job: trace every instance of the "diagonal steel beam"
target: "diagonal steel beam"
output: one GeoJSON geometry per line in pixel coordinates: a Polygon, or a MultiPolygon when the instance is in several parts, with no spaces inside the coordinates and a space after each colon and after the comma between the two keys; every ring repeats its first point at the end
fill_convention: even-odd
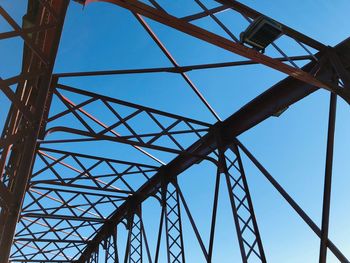
{"type": "Polygon", "coordinates": [[[163,24],[211,44],[224,49],[228,51],[250,59],[264,65],[279,71],[318,88],[324,88],[335,92],[339,95],[343,97],[346,101],[350,103],[350,94],[344,91],[330,82],[319,79],[315,77],[311,74],[301,69],[290,66],[258,52],[239,43],[234,42],[211,32],[182,20],[163,11],[154,8],[137,0],[86,0],[86,4],[93,2],[108,2],[119,6],[163,24]]]}
{"type": "MultiPolygon", "coordinates": [[[[304,211],[294,200],[282,187],[273,177],[259,162],[248,150],[248,149],[237,140],[236,139],[236,143],[242,151],[250,160],[260,171],[274,187],[296,212],[304,221],[317,236],[321,238],[322,234],[320,228],[316,224],[304,211]]],[[[349,261],[335,245],[327,237],[327,246],[337,258],[340,262],[345,263],[349,263],[349,261]]]]}

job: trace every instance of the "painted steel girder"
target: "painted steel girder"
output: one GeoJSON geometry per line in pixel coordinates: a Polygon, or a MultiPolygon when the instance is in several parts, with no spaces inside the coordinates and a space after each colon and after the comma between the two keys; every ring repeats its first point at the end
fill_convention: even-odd
{"type": "Polygon", "coordinates": [[[166,234],[167,254],[169,263],[185,263],[185,252],[183,239],[182,226],[182,222],[181,218],[180,209],[179,195],[177,190],[175,186],[169,183],[163,193],[163,201],[164,211],[166,230],[166,234]]]}
{"type": "MultiPolygon", "coordinates": [[[[166,12],[162,9],[153,7],[136,0],[86,0],[84,4],[88,4],[92,2],[106,2],[120,6],[131,11],[136,14],[141,15],[185,33],[231,52],[247,58],[284,73],[306,83],[319,88],[323,88],[336,93],[349,103],[350,103],[350,89],[345,89],[333,83],[333,82],[320,78],[312,74],[308,71],[291,66],[263,54],[251,48],[245,46],[238,42],[235,42],[197,26],[189,23],[166,12]]],[[[287,27],[287,33],[302,40],[306,41],[321,48],[323,45],[315,45],[319,42],[314,41],[299,33],[287,27]]],[[[236,3],[236,1],[228,1],[234,6],[232,2],[236,3]]],[[[259,15],[255,12],[255,16],[259,15]]],[[[323,49],[317,51],[325,51],[323,49]]]]}
{"type": "MultiPolygon", "coordinates": [[[[51,143],[55,141],[47,138],[52,133],[64,132],[75,134],[97,140],[109,140],[123,143],[138,147],[144,147],[174,153],[183,153],[190,143],[202,137],[209,129],[211,124],[189,118],[150,108],[82,90],[58,84],[54,93],[66,107],[53,114],[47,121],[48,127],[45,133],[46,137],[41,143],[51,143]],[[69,99],[69,95],[80,95],[87,99],[83,102],[77,105],[69,99]],[[101,114],[109,114],[116,120],[111,124],[107,124],[100,121],[101,114]],[[71,117],[69,126],[56,126],[56,121],[64,117],[71,117]],[[86,111],[84,107],[94,106],[97,110],[86,111]],[[66,97],[60,94],[61,90],[66,92],[66,97]],[[97,124],[99,129],[89,123],[97,124]],[[118,132],[121,128],[122,132],[118,132]],[[187,135],[191,136],[186,138],[187,135]]],[[[69,142],[69,138],[65,141],[56,141],[57,143],[69,142]]]]}
{"type": "Polygon", "coordinates": [[[239,150],[236,144],[230,148],[235,158],[230,158],[226,157],[225,153],[221,153],[222,155],[219,162],[223,162],[223,172],[225,176],[230,198],[231,206],[235,223],[238,240],[241,252],[242,262],[258,262],[267,263],[266,259],[256,217],[255,214],[245,173],[239,150]]]}
{"type": "MultiPolygon", "coordinates": [[[[249,120],[248,123],[245,123],[246,126],[241,127],[236,131],[232,133],[240,133],[240,129],[241,130],[245,131],[246,127],[252,126],[261,121],[262,116],[266,116],[262,118],[264,118],[268,117],[271,112],[276,112],[275,109],[283,106],[284,107],[293,100],[296,101],[309,94],[318,89],[311,86],[307,85],[306,86],[308,87],[303,95],[301,95],[301,91],[300,90],[295,92],[291,91],[290,92],[292,98],[288,98],[284,101],[278,102],[279,103],[274,103],[273,97],[270,97],[266,94],[261,98],[257,98],[254,103],[252,104],[248,104],[243,110],[243,115],[244,111],[251,110],[253,111],[253,120],[249,120]],[[269,109],[264,108],[264,103],[266,103],[265,99],[269,100],[269,97],[270,99],[269,104],[270,104],[274,105],[269,109]],[[257,103],[261,103],[261,105],[257,108],[257,112],[253,110],[254,106],[247,106],[250,105],[254,105],[255,102],[256,107],[257,103]],[[261,106],[264,111],[261,113],[259,112],[260,106],[261,106]]],[[[238,119],[243,117],[239,114],[234,117],[232,115],[232,120],[233,122],[238,119]]],[[[328,74],[324,73],[318,75],[324,77],[328,74]]],[[[227,126],[233,128],[230,124],[226,122],[227,126]]],[[[228,133],[227,137],[230,137],[230,134],[233,131],[229,132],[228,133]]],[[[304,85],[305,88],[305,83],[298,83],[304,85]]],[[[225,138],[229,141],[231,139],[227,138],[225,138]]],[[[246,112],[245,113],[245,114],[250,115],[251,115],[246,112]]],[[[284,97],[282,96],[284,95],[280,94],[278,95],[284,97]]],[[[229,130],[229,128],[226,129],[229,130]]],[[[297,83],[299,82],[294,82],[297,83]]]]}
{"type": "MultiPolygon", "coordinates": [[[[216,138],[221,136],[222,146],[225,148],[232,144],[236,137],[273,115],[277,112],[293,104],[319,89],[318,88],[305,82],[291,77],[287,77],[244,106],[238,111],[222,122],[217,123],[214,127],[220,127],[211,129],[208,134],[188,148],[186,152],[193,153],[193,155],[186,154],[181,154],[165,166],[153,177],[137,191],[137,194],[143,197],[137,200],[140,203],[160,188],[163,177],[174,178],[187,169],[200,161],[200,156],[205,156],[211,153],[217,146],[216,138]]],[[[101,228],[92,241],[86,248],[79,261],[83,262],[86,257],[94,250],[95,244],[101,241],[109,232],[109,224],[116,224],[122,219],[132,203],[127,200],[119,208],[109,220],[107,224],[101,228]]],[[[333,70],[329,65],[325,65],[318,70],[318,77],[331,82],[333,75],[333,70]]],[[[335,51],[347,54],[350,50],[350,38],[335,46],[335,51]]],[[[303,71],[310,71],[317,66],[315,62],[312,62],[303,67],[303,71]]],[[[350,66],[350,59],[345,61],[344,65],[350,66]]]]}
{"type": "Polygon", "coordinates": [[[68,1],[55,0],[50,2],[51,6],[47,2],[38,5],[37,11],[31,14],[31,5],[39,4],[35,1],[28,1],[28,12],[26,17],[31,16],[30,23],[38,26],[39,30],[33,32],[28,35],[6,12],[3,8],[0,8],[0,13],[21,37],[25,43],[23,51],[22,69],[22,73],[18,76],[5,80],[0,81],[1,88],[10,99],[12,103],[8,116],[5,123],[2,139],[5,139],[4,148],[1,153],[0,166],[0,170],[1,182],[4,186],[9,196],[7,207],[2,207],[0,214],[0,250],[2,254],[0,261],[7,263],[14,234],[25,192],[30,176],[35,153],[38,135],[42,119],[45,114],[45,110],[47,94],[50,86],[52,72],[65,15],[68,4],[68,1]],[[10,93],[7,86],[17,84],[16,92],[10,93]],[[8,138],[13,138],[12,142],[7,141],[8,138]],[[55,26],[52,25],[55,19],[55,26]]]}

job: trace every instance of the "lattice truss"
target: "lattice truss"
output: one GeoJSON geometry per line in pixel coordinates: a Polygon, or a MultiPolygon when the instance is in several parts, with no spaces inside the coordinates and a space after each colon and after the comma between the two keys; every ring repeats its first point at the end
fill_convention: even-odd
{"type": "Polygon", "coordinates": [[[167,244],[168,260],[171,262],[178,262],[180,263],[185,261],[183,240],[182,231],[181,219],[180,212],[179,195],[177,189],[171,184],[169,184],[166,190],[165,197],[165,202],[164,207],[165,205],[166,230],[167,234],[166,236],[167,240],[167,244]]]}
{"type": "MultiPolygon", "coordinates": [[[[157,166],[126,162],[121,160],[112,160],[76,153],[46,148],[39,148],[29,188],[22,210],[22,215],[15,241],[15,249],[12,255],[13,260],[24,257],[31,260],[71,260],[81,253],[84,246],[94,235],[103,223],[118,207],[127,197],[131,195],[157,171],[157,166]]],[[[46,137],[50,136],[60,132],[67,132],[75,137],[62,140],[49,139],[45,140],[40,144],[58,144],[89,140],[108,140],[128,144],[149,155],[149,154],[139,147],[143,147],[175,153],[185,152],[186,148],[209,129],[210,124],[107,97],[62,85],[57,85],[53,92],[53,102],[60,106],[48,116],[46,137]],[[80,104],[75,104],[70,98],[73,94],[75,98],[80,95],[80,104]],[[106,124],[100,120],[107,116],[114,122],[106,124]],[[69,124],[68,128],[60,124],[69,124]]],[[[139,262],[134,258],[139,251],[135,249],[130,252],[130,262],[139,262]]],[[[132,233],[131,240],[137,240],[138,236],[132,233]]]]}
{"type": "MultiPolygon", "coordinates": [[[[166,249],[166,253],[165,257],[168,262],[185,262],[185,243],[183,235],[183,220],[181,213],[190,221],[190,225],[196,236],[196,242],[198,242],[202,250],[204,258],[209,261],[212,256],[213,250],[215,231],[215,227],[217,216],[218,196],[220,189],[219,183],[222,176],[228,190],[228,195],[227,197],[230,201],[233,218],[235,222],[238,239],[241,249],[243,261],[248,262],[266,262],[266,260],[250,195],[238,148],[235,144],[227,153],[223,153],[224,158],[218,163],[214,193],[214,200],[212,216],[207,219],[211,219],[210,236],[209,244],[204,244],[203,235],[199,230],[193,215],[177,181],[165,183],[156,194],[162,207],[160,221],[158,227],[157,240],[157,245],[155,251],[151,251],[147,240],[144,226],[140,210],[129,215],[128,220],[122,219],[120,223],[124,224],[128,230],[124,256],[123,258],[119,255],[120,247],[114,246],[110,252],[111,247],[99,246],[97,251],[92,252],[85,262],[91,262],[98,255],[106,254],[115,256],[115,262],[144,262],[153,262],[152,255],[154,252],[154,261],[158,261],[160,245],[162,237],[162,230],[165,235],[166,249]]],[[[105,242],[108,242],[118,235],[114,231],[111,236],[107,237],[105,242]]],[[[213,154],[219,156],[218,152],[213,154]]],[[[106,255],[105,259],[109,259],[106,255]]]]}
{"type": "Polygon", "coordinates": [[[240,248],[243,256],[243,260],[247,261],[251,258],[265,263],[266,260],[254,212],[253,206],[248,187],[247,181],[244,170],[238,147],[235,144],[232,151],[227,154],[233,153],[232,161],[225,154],[224,163],[224,170],[225,178],[230,196],[230,200],[237,231],[238,232],[240,248]]]}
{"type": "MultiPolygon", "coordinates": [[[[20,38],[24,45],[22,68],[20,75],[8,77],[0,76],[0,89],[10,104],[0,141],[0,231],[0,253],[4,253],[0,263],[15,262],[161,262],[183,263],[190,251],[185,249],[194,244],[198,246],[202,256],[199,261],[212,262],[216,243],[218,199],[224,181],[232,224],[232,234],[236,238],[242,262],[267,262],[242,160],[241,152],[251,161],[320,239],[320,262],[325,262],[327,248],[342,262],[349,262],[339,249],[328,238],[329,202],[330,184],[325,181],[322,226],[318,226],[274,179],[236,137],[272,115],[277,117],[289,106],[320,88],[332,91],[327,150],[327,168],[332,158],[332,138],[334,134],[335,106],[336,94],[350,103],[350,82],[349,71],[350,61],[347,43],[331,48],[274,20],[280,26],[282,35],[261,52],[241,42],[239,33],[264,15],[236,1],[230,0],[192,0],[189,12],[182,12],[163,1],[112,0],[106,1],[128,10],[152,39],[171,64],[171,67],[127,69],[87,72],[52,73],[68,1],[58,0],[29,0],[28,10],[21,27],[1,5],[0,14],[13,30],[0,33],[0,39],[20,38]],[[158,73],[165,72],[179,75],[213,116],[216,124],[191,118],[89,91],[90,86],[81,89],[65,84],[64,78],[93,76],[158,73]],[[223,121],[186,72],[204,69],[241,66],[261,64],[286,74],[288,77],[223,121]],[[152,20],[234,54],[235,61],[181,66],[153,30],[148,19],[152,20]],[[202,230],[188,196],[182,191],[187,186],[177,177],[194,166],[204,167],[214,167],[212,196],[210,212],[204,216],[210,227],[202,230]],[[127,151],[120,157],[106,156],[103,146],[106,142],[116,148],[126,147],[144,157],[130,160],[134,155],[127,151]],[[236,24],[226,23],[231,17],[240,22],[236,24]],[[160,158],[164,153],[172,158],[165,161],[160,158]],[[194,235],[187,241],[189,231],[194,235]],[[206,27],[211,22],[217,27],[206,27]]],[[[88,4],[95,1],[80,0],[70,4],[88,4]]],[[[326,180],[332,171],[326,170],[326,180]]]]}
{"type": "MultiPolygon", "coordinates": [[[[46,133],[49,134],[55,132],[65,132],[90,138],[89,141],[98,140],[107,140],[125,143],[137,147],[143,147],[170,152],[179,153],[184,152],[189,145],[208,131],[210,124],[203,122],[130,103],[92,93],[62,85],[58,85],[58,89],[55,89],[54,94],[65,107],[47,119],[49,127],[46,133]],[[83,102],[77,104],[68,98],[74,95],[83,97],[83,102]],[[100,119],[107,119],[110,123],[105,123],[100,119]],[[65,91],[68,92],[66,96],[61,93],[65,91]]],[[[69,142],[72,140],[66,139],[59,142],[69,142]]],[[[51,140],[47,140],[46,143],[51,143],[51,140]]],[[[79,141],[79,139],[71,139],[74,141],[79,141]]]]}
{"type": "Polygon", "coordinates": [[[45,260],[60,257],[70,260],[71,258],[64,255],[80,253],[83,245],[90,239],[105,220],[128,196],[133,194],[138,187],[157,171],[157,167],[102,158],[43,148],[38,150],[36,165],[37,170],[33,174],[32,178],[23,207],[15,242],[17,248],[14,252],[13,258],[25,256],[36,259],[38,252],[43,250],[48,254],[45,260]],[[35,250],[24,256],[22,251],[25,245],[35,250]],[[139,177],[136,183],[128,182],[128,177],[139,177]]]}

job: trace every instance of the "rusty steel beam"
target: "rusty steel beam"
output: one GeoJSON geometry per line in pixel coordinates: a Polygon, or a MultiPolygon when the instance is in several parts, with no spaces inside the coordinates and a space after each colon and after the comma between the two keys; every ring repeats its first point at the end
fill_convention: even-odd
{"type": "MultiPolygon", "coordinates": [[[[319,89],[318,88],[292,77],[288,77],[266,91],[243,107],[224,121],[216,123],[219,129],[212,129],[208,134],[188,148],[186,152],[193,154],[181,154],[169,163],[161,168],[159,172],[154,176],[138,190],[132,200],[128,199],[124,202],[106,222],[93,239],[88,244],[84,252],[78,261],[83,263],[96,248],[100,242],[109,235],[112,228],[125,216],[131,205],[142,202],[161,187],[162,178],[166,177],[168,181],[171,177],[175,177],[196,163],[201,159],[197,156],[205,156],[211,153],[217,146],[216,137],[221,137],[223,146],[227,147],[232,144],[236,137],[268,118],[277,112],[293,104],[319,89]],[[217,130],[220,130],[218,135],[217,130]]],[[[327,64],[318,70],[318,77],[327,81],[331,82],[333,74],[333,69],[327,64]]],[[[350,52],[350,38],[335,47],[335,51],[350,52]]],[[[311,62],[302,69],[307,72],[314,69],[317,63],[311,62]]],[[[345,65],[350,65],[350,60],[343,63],[345,65]]],[[[331,251],[337,253],[335,247],[331,251]]]]}
{"type": "MultiPolygon", "coordinates": [[[[202,40],[206,42],[231,52],[247,58],[281,72],[286,74],[311,85],[329,90],[335,92],[350,104],[350,92],[344,90],[328,81],[317,78],[308,72],[298,68],[290,66],[263,54],[251,48],[249,48],[239,43],[235,42],[187,22],[158,9],[152,7],[137,0],[86,0],[84,4],[88,4],[92,2],[106,2],[117,5],[138,14],[146,17],[187,34],[202,40]]],[[[296,37],[300,37],[297,31],[293,32],[296,37]]],[[[309,42],[307,38],[303,41],[309,42]]],[[[322,51],[321,46],[320,49],[322,51]]]]}
{"type": "MultiPolygon", "coordinates": [[[[34,120],[28,121],[24,118],[18,117],[17,105],[12,105],[8,116],[12,116],[10,121],[6,123],[5,134],[10,136],[13,131],[19,132],[21,138],[11,146],[7,146],[3,151],[1,157],[1,178],[5,164],[13,169],[13,173],[9,176],[7,189],[11,195],[8,203],[8,207],[2,207],[0,214],[0,250],[1,252],[0,263],[7,263],[16,227],[18,221],[28,182],[31,175],[37,145],[37,141],[46,106],[48,106],[47,99],[51,82],[51,76],[62,30],[65,15],[69,1],[61,0],[52,0],[50,9],[55,10],[55,14],[59,14],[59,19],[55,28],[47,27],[47,25],[52,25],[52,20],[55,20],[46,7],[40,6],[34,18],[36,24],[43,26],[46,30],[39,30],[30,37],[22,29],[3,8],[0,8],[0,13],[17,32],[19,32],[25,43],[24,47],[22,65],[22,76],[26,81],[17,80],[13,83],[18,84],[16,94],[21,94],[25,102],[25,106],[31,105],[35,111],[34,120]],[[23,77],[30,74],[30,78],[23,77]]],[[[28,1],[28,12],[31,12],[30,7],[34,2],[28,1]]]]}
{"type": "MultiPolygon", "coordinates": [[[[80,73],[69,73],[63,76],[120,74],[160,72],[171,72],[183,75],[187,70],[232,66],[252,64],[262,64],[280,71],[290,76],[272,87],[236,112],[223,122],[219,121],[213,126],[205,136],[186,149],[176,151],[179,155],[168,164],[164,166],[119,207],[106,221],[102,216],[97,218],[90,217],[59,215],[47,213],[50,207],[42,214],[40,210],[27,210],[23,209],[22,216],[45,219],[74,220],[84,220],[103,224],[100,229],[95,236],[90,236],[86,247],[78,262],[85,262],[91,259],[98,260],[98,247],[113,233],[117,224],[151,195],[155,195],[161,188],[164,180],[175,180],[178,175],[193,165],[204,159],[209,159],[208,155],[218,148],[218,139],[221,151],[231,147],[232,143],[236,143],[236,137],[266,119],[321,88],[325,88],[335,92],[349,102],[350,98],[348,91],[350,58],[343,54],[349,54],[350,48],[350,39],[333,49],[327,48],[322,44],[282,24],[284,34],[302,43],[321,51],[312,58],[310,63],[301,69],[282,63],[284,61],[290,61],[291,57],[276,59],[264,55],[239,43],[227,39],[187,22],[203,17],[209,13],[213,14],[221,10],[232,9],[246,17],[254,19],[262,15],[258,12],[242,4],[232,0],[217,1],[223,3],[222,7],[211,9],[188,18],[178,18],[169,14],[157,4],[155,0],[150,1],[157,9],[136,0],[99,0],[116,4],[132,11],[142,20],[142,15],[229,51],[251,59],[243,62],[221,63],[181,67],[174,60],[172,68],[144,69],[80,73]],[[335,70],[346,85],[343,90],[332,82],[335,70]]],[[[20,144],[15,155],[11,155],[10,162],[16,165],[16,175],[10,185],[9,198],[10,207],[2,210],[0,216],[0,228],[3,232],[0,236],[0,251],[9,251],[24,196],[32,171],[33,162],[40,133],[44,130],[50,100],[49,91],[58,76],[54,76],[52,82],[52,69],[63,24],[63,19],[68,2],[64,0],[54,0],[50,2],[43,0],[39,0],[45,10],[51,13],[51,19],[60,24],[56,31],[48,36],[43,49],[37,50],[32,41],[27,36],[31,29],[22,29],[9,18],[7,19],[16,31],[0,34],[0,39],[6,37],[21,36],[26,44],[25,53],[23,63],[25,68],[28,63],[29,55],[37,54],[36,61],[41,60],[49,64],[40,80],[40,85],[32,83],[33,89],[38,89],[33,93],[29,93],[32,97],[39,94],[38,99],[34,99],[33,123],[23,136],[25,143],[20,144]],[[59,2],[64,8],[58,8],[59,2]]],[[[283,192],[276,184],[272,183],[275,188],[279,191],[316,234],[320,236],[321,231],[313,221],[308,217],[288,194],[283,192]]],[[[326,231],[322,230],[323,249],[329,248],[341,262],[349,262],[328,238],[326,231]]],[[[76,108],[95,122],[103,126],[98,119],[80,109],[83,105],[68,104],[68,112],[75,113],[76,108]]],[[[54,207],[55,211],[65,206],[72,208],[76,207],[69,204],[70,200],[56,199],[62,205],[54,207]]],[[[212,252],[206,250],[199,233],[195,230],[204,254],[209,259],[212,252]]],[[[129,139],[152,135],[159,137],[154,134],[135,135],[113,140],[124,142],[129,139]]],[[[30,121],[29,113],[25,115],[26,109],[17,102],[17,108],[30,121]]],[[[140,235],[144,235],[149,259],[150,255],[140,216],[140,235]]],[[[38,28],[32,29],[34,34],[40,34],[50,28],[43,30],[38,28]]],[[[4,80],[0,85],[6,92],[7,85],[10,80],[4,80]]],[[[59,189],[49,189],[45,196],[53,200],[47,193],[56,193],[59,189]]],[[[101,201],[91,202],[86,200],[93,209],[101,201]]],[[[154,34],[156,44],[163,46],[154,34]]],[[[142,146],[139,142],[129,142],[129,144],[142,146]]],[[[161,134],[173,135],[165,129],[161,134]]],[[[22,238],[18,241],[29,241],[33,239],[22,238]]],[[[33,79],[39,80],[39,75],[35,73],[33,79]]],[[[4,10],[0,9],[0,13],[6,17],[4,10]]],[[[8,141],[0,142],[7,147],[8,141]]],[[[100,136],[95,139],[106,139],[106,137],[100,136]]],[[[63,191],[75,193],[72,189],[63,191]]],[[[180,196],[186,206],[184,199],[180,191],[180,196]]],[[[45,242],[53,241],[48,239],[41,239],[45,242]]],[[[41,253],[46,257],[44,247],[41,253]]],[[[274,178],[266,174],[270,181],[274,178]]],[[[67,247],[57,249],[61,252],[67,247]]],[[[8,261],[1,258],[0,263],[8,261]]],[[[41,194],[37,202],[45,195],[41,194]]],[[[112,128],[105,127],[105,132],[112,128]]],[[[7,199],[0,198],[1,203],[7,199]]],[[[88,94],[86,90],[80,93],[88,94]]],[[[69,128],[71,132],[77,130],[69,128]]],[[[57,242],[66,242],[61,239],[57,242]]],[[[9,94],[13,97],[15,102],[14,94],[9,94]]],[[[53,166],[47,162],[48,167],[53,166]]],[[[50,227],[50,232],[55,229],[50,227]]],[[[263,262],[267,261],[262,256],[263,262]]],[[[39,242],[37,238],[33,241],[39,242]]],[[[72,240],[67,239],[68,243],[72,240]]]]}
{"type": "MultiPolygon", "coordinates": [[[[244,60],[242,61],[223,62],[217,63],[201,64],[184,66],[168,67],[150,68],[128,69],[117,69],[96,71],[74,72],[68,72],[56,73],[55,76],[59,78],[68,77],[98,76],[109,75],[137,74],[156,73],[182,73],[194,70],[211,69],[229,67],[233,67],[249,65],[255,65],[259,63],[251,60],[244,60]]],[[[301,56],[292,56],[288,58],[293,61],[298,61],[313,60],[313,57],[308,55],[303,55],[301,56]]],[[[288,61],[288,59],[284,57],[273,58],[279,61],[288,61]]]]}

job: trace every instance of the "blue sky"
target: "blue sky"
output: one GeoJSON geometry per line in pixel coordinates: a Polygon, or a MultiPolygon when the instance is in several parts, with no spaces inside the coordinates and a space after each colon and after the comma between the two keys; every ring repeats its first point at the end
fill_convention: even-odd
{"type": "MultiPolygon", "coordinates": [[[[242,135],[240,139],[319,226],[321,219],[329,93],[321,89],[293,106],[278,118],[270,118],[242,135]]],[[[62,72],[172,66],[152,40],[129,12],[118,7],[102,3],[93,3],[84,9],[73,1],[69,7],[54,72],[62,72]]],[[[249,161],[244,157],[244,162],[249,185],[268,261],[290,263],[318,262],[319,240],[249,161]]],[[[65,84],[208,122],[213,124],[215,120],[179,75],[168,73],[159,74],[111,76],[78,78],[68,78],[60,81],[65,84]]],[[[349,36],[350,21],[348,17],[350,2],[346,0],[329,1],[325,0],[287,1],[246,1],[242,2],[275,19],[327,45],[333,46],[349,36]]],[[[285,75],[260,65],[188,72],[189,76],[223,120],[279,80],[283,79],[285,75]]],[[[338,99],[330,233],[331,240],[350,258],[350,229],[348,225],[350,213],[348,188],[350,165],[348,160],[350,145],[348,138],[350,128],[348,120],[350,116],[348,106],[342,99],[338,99]]],[[[229,61],[241,59],[237,56],[151,21],[147,20],[180,65],[229,61]]],[[[200,229],[206,239],[209,221],[215,170],[211,165],[204,163],[193,167],[180,176],[180,183],[200,229]]],[[[217,242],[214,251],[214,261],[219,262],[231,262],[239,259],[237,242],[228,207],[227,192],[221,191],[220,198],[217,242]]],[[[0,64],[1,77],[6,78],[19,73],[21,41],[14,39],[0,42],[0,55],[6,62],[0,64]]],[[[80,150],[114,158],[125,158],[126,147],[114,144],[105,144],[101,147],[88,148],[80,144],[80,150]]],[[[189,0],[170,1],[164,0],[158,2],[169,6],[168,12],[182,16],[198,11],[198,7],[189,0]]],[[[24,1],[12,1],[6,0],[1,3],[19,22],[25,8],[24,1]]],[[[247,25],[240,17],[225,13],[218,15],[235,32],[239,32],[247,25]]],[[[188,262],[201,262],[199,247],[193,243],[186,243],[188,262]]],[[[298,55],[302,52],[295,44],[283,38],[279,42],[288,55],[298,55]]],[[[203,19],[195,24],[225,36],[210,19],[203,19]]],[[[126,159],[153,162],[135,151],[129,151],[126,159]]],[[[4,120],[9,102],[1,95],[0,123],[4,120]]],[[[0,18],[0,32],[8,31],[9,27],[0,18]]],[[[186,221],[184,227],[189,238],[194,237],[186,221]]],[[[166,161],[174,156],[153,152],[166,161]]],[[[144,219],[151,225],[155,215],[149,214],[144,219]]],[[[146,204],[150,211],[155,211],[154,204],[146,204]]],[[[76,149],[74,145],[63,145],[65,149],[76,149]]],[[[329,251],[329,262],[337,262],[329,251]]],[[[202,1],[211,6],[215,6],[214,1],[202,1]]],[[[268,54],[277,55],[271,48],[268,54]]],[[[148,226],[151,233],[155,226],[148,226]]]]}

